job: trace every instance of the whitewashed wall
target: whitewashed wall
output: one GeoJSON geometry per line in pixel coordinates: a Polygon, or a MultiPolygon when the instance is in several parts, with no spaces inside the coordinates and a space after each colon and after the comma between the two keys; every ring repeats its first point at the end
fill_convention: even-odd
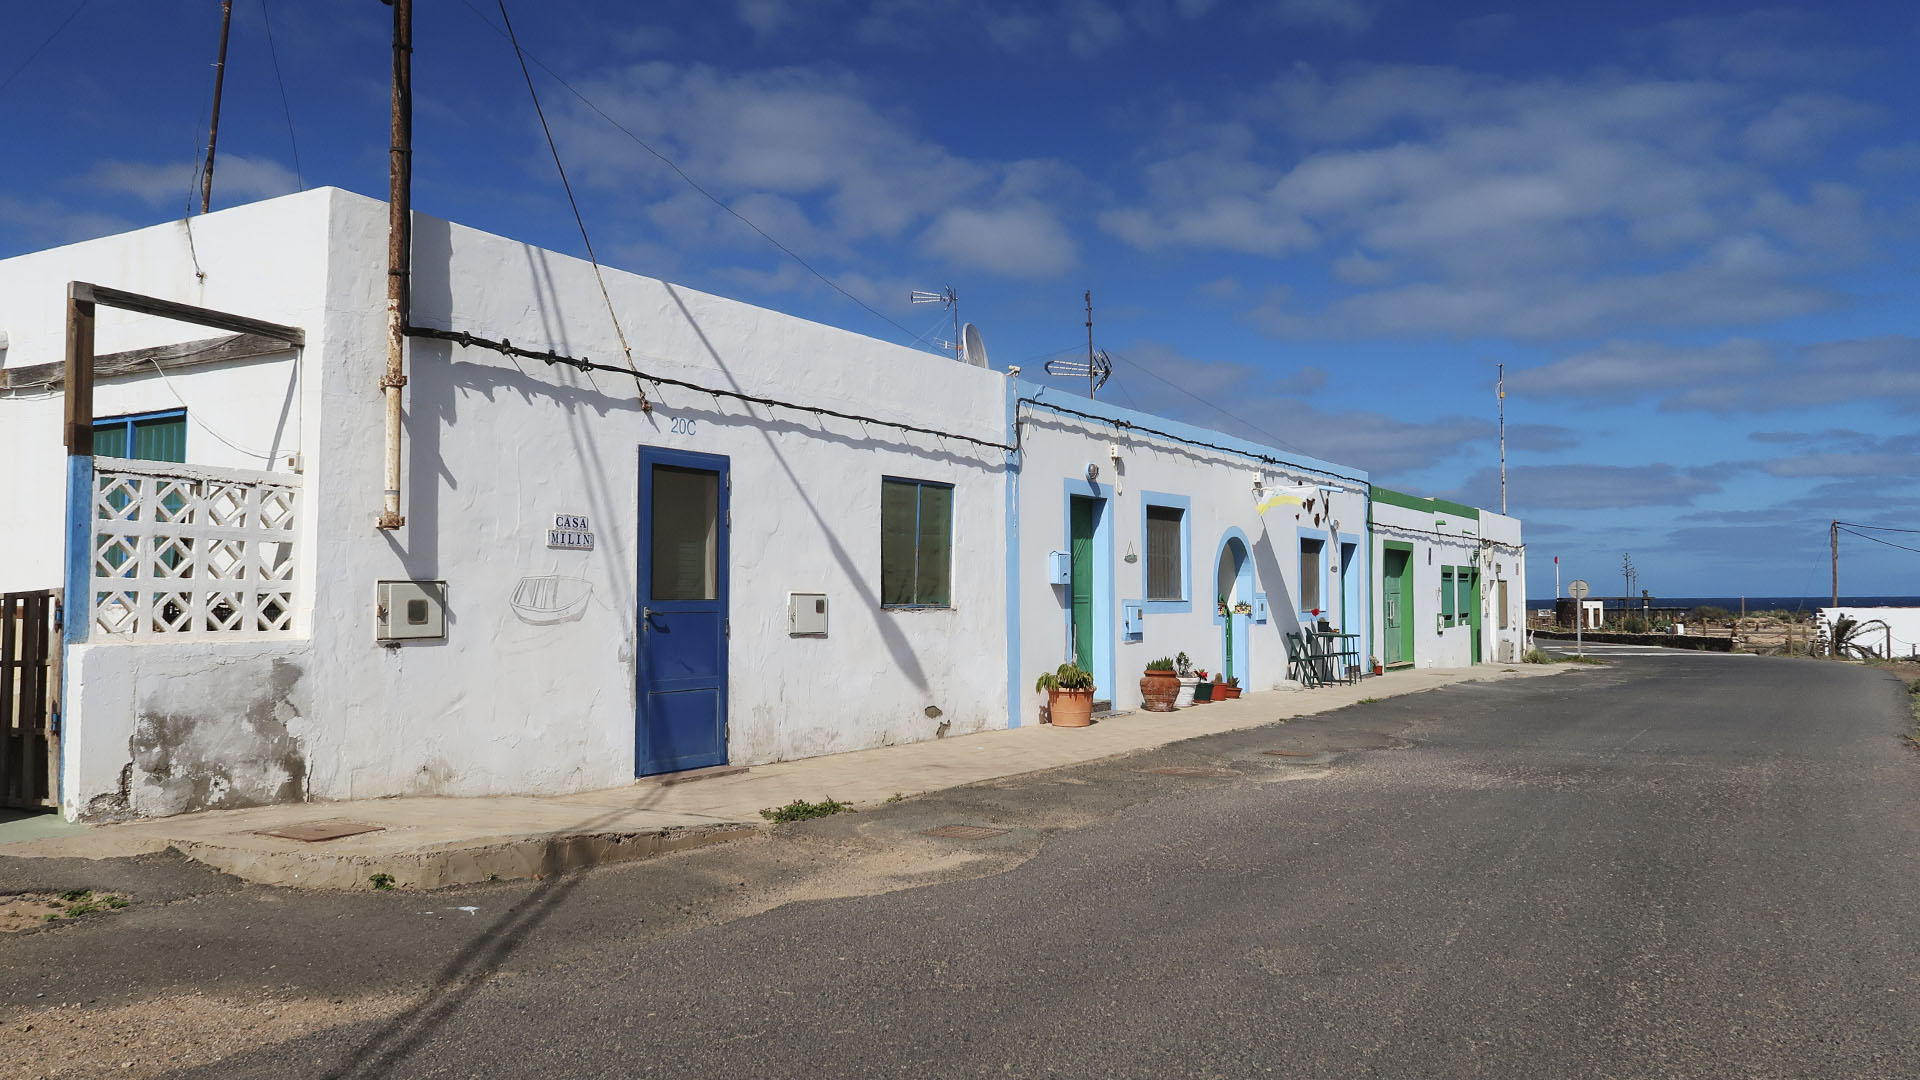
{"type": "Polygon", "coordinates": [[[1504,663],[1517,662],[1526,651],[1526,557],[1521,520],[1515,517],[1482,510],[1480,514],[1480,533],[1486,544],[1483,550],[1483,603],[1487,605],[1484,623],[1487,645],[1483,655],[1487,660],[1504,663]],[[1500,628],[1498,582],[1507,582],[1506,630],[1500,628]]]}
{"type": "MultiPolygon", "coordinates": [[[[1004,452],[664,388],[643,414],[631,379],[512,360],[491,352],[416,341],[410,351],[404,529],[389,536],[372,528],[380,504],[386,206],[339,191],[334,197],[324,432],[310,483],[320,512],[313,679],[330,689],[315,715],[328,737],[310,753],[314,795],[343,798],[403,792],[462,794],[570,790],[620,784],[634,778],[638,447],[644,444],[729,456],[732,472],[729,760],[751,764],[1004,726],[1004,452]],[[956,489],[952,610],[886,611],[879,606],[879,496],[883,474],[949,482],[956,489]],[[449,626],[446,641],[382,649],[372,639],[374,581],[408,577],[447,581],[449,626]],[[578,622],[524,623],[508,603],[521,577],[552,572],[590,581],[593,597],[578,622]],[[788,637],[785,611],[790,590],[827,593],[831,631],[826,639],[788,637]],[[597,538],[592,552],[548,550],[544,540],[555,513],[587,515],[597,538]]],[[[640,365],[662,375],[1003,441],[1004,378],[921,352],[610,269],[605,277],[640,365]]],[[[613,363],[621,353],[587,263],[419,216],[415,223],[413,321],[613,363]]]]}
{"type": "MultiPolygon", "coordinates": [[[[1376,626],[1382,626],[1382,583],[1380,575],[1387,540],[1411,544],[1414,550],[1408,566],[1412,576],[1414,665],[1421,668],[1457,668],[1471,665],[1471,629],[1470,625],[1438,626],[1438,617],[1442,610],[1441,569],[1445,566],[1471,565],[1480,545],[1476,521],[1453,515],[1438,515],[1375,500],[1373,504],[1375,569],[1372,607],[1376,626]]],[[[1377,642],[1373,651],[1385,652],[1377,642]]]]}
{"type": "MultiPolygon", "coordinates": [[[[1020,723],[1036,723],[1044,697],[1033,690],[1034,679],[1072,657],[1068,587],[1050,584],[1049,554],[1068,551],[1068,493],[1104,496],[1110,528],[1103,530],[1102,560],[1111,568],[1112,592],[1096,596],[1096,695],[1125,710],[1141,704],[1139,681],[1146,662],[1185,651],[1195,667],[1219,673],[1224,667],[1224,638],[1217,610],[1219,556],[1229,535],[1243,539],[1251,562],[1252,580],[1228,598],[1252,603],[1254,591],[1268,594],[1269,621],[1262,626],[1242,617],[1235,639],[1236,669],[1246,693],[1270,690],[1288,677],[1283,634],[1300,629],[1299,531],[1303,526],[1324,537],[1326,527],[1284,511],[1256,514],[1251,480],[1263,470],[1271,482],[1289,474],[1241,454],[1223,453],[1028,406],[1020,409],[1021,464],[1017,480],[1018,534],[1010,576],[1017,580],[1017,665],[1008,690],[1020,723]],[[1147,492],[1189,499],[1187,587],[1191,610],[1145,613],[1140,641],[1127,641],[1122,634],[1123,601],[1144,600],[1146,561],[1144,510],[1147,492]],[[1085,479],[1089,463],[1101,470],[1091,485],[1085,479]]],[[[1301,470],[1292,473],[1294,482],[1336,483],[1354,489],[1334,497],[1332,517],[1341,522],[1340,531],[1361,539],[1356,567],[1354,623],[1365,621],[1365,484],[1301,470]]],[[[1019,393],[1080,411],[1095,410],[1169,430],[1183,426],[1090,402],[1055,388],[1022,381],[1019,393]]],[[[1338,573],[1330,575],[1326,595],[1338,596],[1342,587],[1338,573]]],[[[1237,442],[1215,433],[1194,432],[1221,446],[1237,442]]],[[[1256,448],[1269,456],[1285,456],[1285,451],[1256,448]]]]}
{"type": "MultiPolygon", "coordinates": [[[[0,261],[0,328],[9,338],[1,366],[14,369],[64,361],[67,286],[70,281],[87,282],[305,328],[313,342],[324,297],[327,192],[310,192],[194,218],[192,248],[182,221],[0,261]],[[204,277],[196,276],[195,249],[204,277]]],[[[188,408],[187,460],[193,464],[284,470],[301,444],[314,401],[303,397],[292,353],[171,371],[163,379],[153,372],[99,380],[95,388],[95,415],[105,417],[188,408]],[[267,452],[262,456],[244,453],[214,437],[213,430],[238,447],[267,452]]],[[[62,438],[63,392],[58,389],[0,394],[0,500],[9,507],[10,522],[0,530],[0,592],[59,587],[63,576],[66,453],[62,438]]],[[[223,336],[219,330],[100,308],[96,318],[96,352],[105,353],[223,336]]]]}
{"type": "Polygon", "coordinates": [[[1884,657],[1890,648],[1893,658],[1911,658],[1920,654],[1920,608],[1908,607],[1821,607],[1816,614],[1823,640],[1830,640],[1831,626],[1841,618],[1850,618],[1862,623],[1880,623],[1863,629],[1854,640],[1884,657]]]}

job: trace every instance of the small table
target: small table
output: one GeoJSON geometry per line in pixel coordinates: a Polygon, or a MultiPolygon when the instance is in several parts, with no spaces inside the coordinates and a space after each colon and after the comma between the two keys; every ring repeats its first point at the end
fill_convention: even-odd
{"type": "Polygon", "coordinates": [[[1308,635],[1312,651],[1320,665],[1323,682],[1341,681],[1352,682],[1360,671],[1358,648],[1359,633],[1311,630],[1308,635]]]}

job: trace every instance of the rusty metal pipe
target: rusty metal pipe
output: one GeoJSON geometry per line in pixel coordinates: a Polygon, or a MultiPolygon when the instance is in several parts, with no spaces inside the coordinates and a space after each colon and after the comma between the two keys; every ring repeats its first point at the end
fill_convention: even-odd
{"type": "Polygon", "coordinates": [[[385,488],[377,528],[396,531],[406,523],[401,511],[403,390],[407,380],[404,368],[405,332],[410,306],[410,202],[411,102],[410,64],[412,28],[412,0],[391,0],[394,11],[390,173],[390,221],[387,305],[387,364],[381,383],[385,400],[385,488]]]}

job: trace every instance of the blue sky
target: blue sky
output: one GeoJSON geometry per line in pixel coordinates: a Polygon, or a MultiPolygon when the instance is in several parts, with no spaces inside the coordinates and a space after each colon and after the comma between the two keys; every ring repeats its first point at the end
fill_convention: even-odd
{"type": "MultiPolygon", "coordinates": [[[[608,263],[895,340],[941,337],[939,312],[903,303],[908,289],[954,285],[999,367],[1083,347],[1081,292],[1094,291],[1097,339],[1119,362],[1104,397],[1359,466],[1389,486],[1498,506],[1494,370],[1508,365],[1509,506],[1527,521],[1533,596],[1552,592],[1552,560],[1608,589],[1627,550],[1655,595],[1823,593],[1828,518],[1920,528],[1920,344],[1913,327],[1920,137],[1911,117],[1920,16],[1910,5],[1870,3],[1768,8],[1632,3],[1483,6],[1380,0],[1084,0],[1056,5],[932,0],[750,0],[651,4],[522,1],[508,5],[525,48],[724,202],[911,333],[903,334],[833,291],[691,188],[537,67],[534,74],[599,252],[608,263]]],[[[74,14],[74,5],[9,3],[0,103],[9,145],[0,194],[0,257],[182,216],[204,139],[218,11],[215,0],[90,0],[24,69],[25,54],[74,14]]],[[[298,172],[257,0],[236,0],[215,206],[326,184],[385,195],[389,9],[371,0],[267,0],[299,156],[298,172]]],[[[416,208],[569,253],[582,249],[492,0],[416,0],[416,208]]],[[[1843,592],[1920,594],[1918,554],[1844,538],[1843,592]]]]}

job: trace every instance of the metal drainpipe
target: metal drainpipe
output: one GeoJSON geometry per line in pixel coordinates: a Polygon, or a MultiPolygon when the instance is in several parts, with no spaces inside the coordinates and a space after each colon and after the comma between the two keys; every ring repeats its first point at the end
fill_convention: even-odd
{"type": "Polygon", "coordinates": [[[410,69],[412,19],[411,0],[391,0],[394,10],[392,103],[390,159],[390,220],[387,319],[387,364],[381,383],[385,399],[385,485],[383,507],[376,524],[380,530],[396,530],[406,523],[401,513],[402,390],[407,381],[404,369],[404,331],[409,315],[411,102],[410,69]]]}

